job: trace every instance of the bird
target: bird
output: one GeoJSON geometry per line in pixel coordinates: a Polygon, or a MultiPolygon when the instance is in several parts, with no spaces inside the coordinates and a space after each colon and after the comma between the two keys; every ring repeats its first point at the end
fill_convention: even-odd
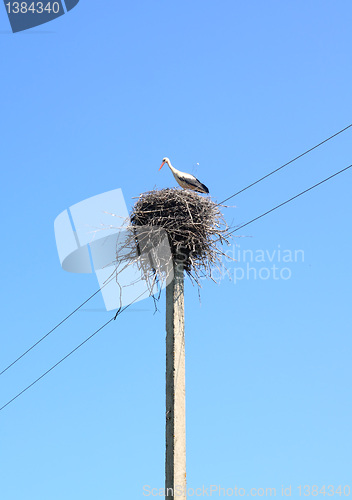
{"type": "Polygon", "coordinates": [[[190,174],[182,172],[173,167],[171,163],[169,158],[165,157],[164,156],[161,166],[160,165],[159,172],[165,163],[169,166],[169,167],[173,174],[177,182],[182,188],[186,189],[190,189],[197,192],[204,193],[209,193],[208,188],[197,179],[197,178],[190,174]]]}

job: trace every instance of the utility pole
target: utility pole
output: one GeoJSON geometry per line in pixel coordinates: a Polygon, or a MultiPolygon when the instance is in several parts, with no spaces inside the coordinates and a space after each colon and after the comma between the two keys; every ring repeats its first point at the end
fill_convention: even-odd
{"type": "MultiPolygon", "coordinates": [[[[155,265],[146,269],[145,277],[152,279],[152,283],[167,283],[166,290],[166,421],[165,432],[166,442],[165,465],[165,500],[187,500],[186,473],[185,365],[184,284],[184,273],[200,287],[200,278],[211,277],[211,270],[221,264],[224,254],[217,244],[228,243],[228,227],[217,204],[208,197],[203,197],[188,189],[167,189],[155,190],[141,194],[132,211],[131,216],[130,238],[126,247],[132,249],[127,255],[127,265],[135,262],[139,265],[144,252],[135,245],[136,236],[134,229],[140,230],[143,234],[152,228],[165,231],[167,238],[167,252],[159,257],[156,251],[155,265]],[[173,269],[173,276],[169,272],[169,264],[173,269]]],[[[156,242],[158,247],[160,238],[148,238],[145,250],[152,251],[156,242]]]]}
{"type": "Polygon", "coordinates": [[[182,262],[174,260],[174,278],[166,288],[166,446],[165,469],[165,499],[170,500],[186,500],[186,430],[185,407],[185,348],[184,325],[184,272],[182,262]]]}

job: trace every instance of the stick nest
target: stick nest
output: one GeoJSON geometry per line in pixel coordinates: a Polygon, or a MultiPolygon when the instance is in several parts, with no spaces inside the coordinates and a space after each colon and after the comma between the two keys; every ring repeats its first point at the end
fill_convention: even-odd
{"type": "Polygon", "coordinates": [[[130,235],[128,243],[130,250],[127,258],[131,261],[136,261],[146,249],[156,245],[155,236],[159,232],[154,230],[160,229],[162,233],[167,235],[173,261],[182,263],[183,268],[190,277],[200,286],[199,281],[201,277],[211,277],[211,271],[213,267],[219,268],[223,253],[219,246],[228,242],[228,227],[217,204],[212,201],[210,197],[201,196],[192,191],[175,188],[149,191],[140,195],[132,210],[128,231],[130,235]],[[143,233],[146,237],[143,243],[143,233]],[[136,236],[138,231],[138,243],[136,236]],[[141,240],[143,249],[141,252],[141,240]]]}

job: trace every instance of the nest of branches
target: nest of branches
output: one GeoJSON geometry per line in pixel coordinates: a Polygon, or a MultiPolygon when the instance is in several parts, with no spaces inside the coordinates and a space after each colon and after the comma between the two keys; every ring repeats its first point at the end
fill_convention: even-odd
{"type": "Polygon", "coordinates": [[[150,275],[155,281],[156,275],[165,275],[165,270],[175,263],[181,264],[185,272],[200,286],[200,280],[203,276],[212,278],[212,268],[219,268],[221,264],[221,258],[224,254],[220,247],[224,243],[228,244],[228,227],[218,206],[208,197],[201,196],[192,191],[175,188],[166,189],[149,191],[140,195],[132,210],[130,217],[130,223],[127,229],[128,236],[124,243],[125,262],[134,263],[138,262],[143,271],[145,276],[150,275]],[[167,250],[165,246],[165,237],[167,241],[167,250]],[[164,251],[158,252],[161,247],[164,251]]]}

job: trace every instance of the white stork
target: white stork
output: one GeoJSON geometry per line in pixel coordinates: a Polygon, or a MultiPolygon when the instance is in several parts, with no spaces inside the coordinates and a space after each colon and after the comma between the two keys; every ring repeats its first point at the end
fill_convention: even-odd
{"type": "Polygon", "coordinates": [[[164,157],[160,166],[159,171],[165,163],[169,166],[177,182],[182,188],[189,189],[202,193],[209,193],[208,188],[197,179],[197,178],[190,174],[182,172],[173,167],[168,157],[164,157]]]}

